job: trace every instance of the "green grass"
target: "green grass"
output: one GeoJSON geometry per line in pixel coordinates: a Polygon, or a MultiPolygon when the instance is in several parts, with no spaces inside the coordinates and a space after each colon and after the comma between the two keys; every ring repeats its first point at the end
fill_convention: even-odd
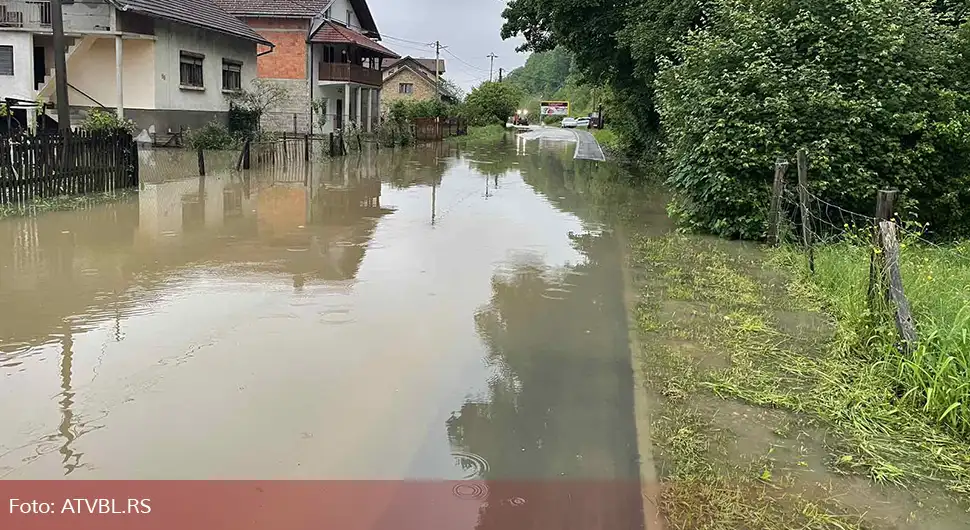
{"type": "Polygon", "coordinates": [[[34,199],[22,204],[0,204],[0,219],[17,216],[29,215],[54,211],[81,209],[95,205],[124,199],[137,194],[137,188],[127,188],[114,192],[96,193],[81,195],[66,195],[54,197],[34,199]]]}
{"type": "Polygon", "coordinates": [[[608,129],[593,129],[590,131],[604,150],[611,151],[615,151],[619,149],[619,138],[613,130],[606,128],[608,129]]]}
{"type": "MultiPolygon", "coordinates": [[[[644,347],[641,370],[655,404],[651,433],[659,475],[663,483],[662,508],[671,528],[882,528],[878,489],[864,503],[852,496],[858,486],[829,482],[842,475],[862,475],[895,491],[909,491],[920,502],[933,500],[967,509],[958,499],[970,495],[970,443],[915,406],[901,406],[896,387],[899,378],[889,362],[876,362],[857,348],[863,337],[815,283],[799,273],[803,255],[784,250],[767,254],[729,242],[679,235],[660,237],[634,236],[629,243],[631,264],[639,294],[635,316],[644,347]],[[776,434],[745,439],[748,422],[726,429],[722,418],[736,414],[743,416],[769,414],[776,434]],[[791,434],[818,444],[810,450],[811,460],[792,450],[780,456],[771,452],[778,447],[801,447],[791,434]],[[817,462],[827,479],[808,478],[798,472],[806,459],[817,462]],[[735,453],[739,448],[754,451],[767,446],[763,459],[735,453]]],[[[925,511],[912,515],[926,524],[935,514],[925,511]]],[[[849,313],[859,306],[845,306],[849,313]]]]}
{"type": "Polygon", "coordinates": [[[500,140],[502,135],[508,133],[504,125],[492,124],[485,126],[472,126],[468,127],[467,135],[453,137],[455,140],[471,142],[488,142],[500,140]]]}
{"type": "Polygon", "coordinates": [[[869,247],[856,238],[818,247],[816,251],[816,275],[809,275],[795,250],[779,250],[780,254],[800,273],[805,285],[814,290],[839,323],[838,346],[843,352],[868,359],[887,379],[895,395],[893,401],[904,407],[923,414],[928,421],[937,423],[956,435],[970,440],[970,253],[967,246],[939,247],[923,244],[911,237],[901,243],[901,263],[904,292],[911,305],[919,338],[918,346],[912,354],[902,354],[897,347],[898,337],[891,315],[880,308],[870,309],[867,294],[869,278],[869,247]]]}

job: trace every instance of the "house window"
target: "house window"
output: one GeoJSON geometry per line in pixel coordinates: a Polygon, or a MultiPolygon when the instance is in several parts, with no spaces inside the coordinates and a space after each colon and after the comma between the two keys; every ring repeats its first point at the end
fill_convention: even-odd
{"type": "Polygon", "coordinates": [[[203,88],[204,84],[203,66],[204,56],[202,55],[184,51],[180,53],[180,85],[184,87],[203,88]]]}
{"type": "Polygon", "coordinates": [[[413,94],[414,87],[413,83],[399,83],[399,94],[413,94]]]}
{"type": "Polygon", "coordinates": [[[0,48],[0,75],[9,76],[15,75],[14,70],[13,46],[9,45],[2,45],[0,48]]]}
{"type": "Polygon", "coordinates": [[[242,81],[241,77],[242,63],[237,61],[223,59],[222,80],[222,89],[228,91],[240,91],[242,88],[242,81]]]}

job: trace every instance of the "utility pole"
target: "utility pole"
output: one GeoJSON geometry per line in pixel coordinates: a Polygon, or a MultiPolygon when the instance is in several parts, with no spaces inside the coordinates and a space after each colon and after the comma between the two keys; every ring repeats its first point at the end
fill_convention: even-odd
{"type": "Polygon", "coordinates": [[[65,41],[61,0],[51,0],[51,21],[53,36],[55,71],[55,89],[57,97],[57,112],[59,129],[68,133],[70,132],[70,114],[68,98],[68,92],[66,58],[66,45],[65,41]]]}
{"type": "Polygon", "coordinates": [[[498,81],[501,83],[503,80],[503,68],[500,67],[499,70],[498,81]]]}
{"type": "Polygon", "coordinates": [[[487,56],[490,60],[490,67],[489,82],[493,81],[492,80],[493,67],[494,63],[494,59],[498,57],[498,56],[494,54],[494,52],[491,53],[491,54],[487,56]]]}
{"type": "Polygon", "coordinates": [[[440,51],[447,48],[447,46],[441,46],[439,41],[435,41],[436,54],[435,59],[435,83],[436,97],[439,102],[441,100],[440,91],[440,72],[439,68],[440,64],[440,51]]]}

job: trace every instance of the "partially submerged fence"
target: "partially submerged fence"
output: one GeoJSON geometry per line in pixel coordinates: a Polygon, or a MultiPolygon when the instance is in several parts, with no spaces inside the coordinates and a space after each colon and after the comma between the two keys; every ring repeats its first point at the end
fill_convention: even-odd
{"type": "Polygon", "coordinates": [[[437,141],[449,137],[463,135],[467,134],[467,119],[456,117],[449,118],[418,118],[414,119],[414,129],[415,139],[419,141],[437,141]]]}
{"type": "Polygon", "coordinates": [[[914,319],[904,288],[900,260],[899,226],[894,218],[894,206],[898,192],[894,190],[878,190],[876,197],[875,215],[871,216],[848,211],[825,201],[811,192],[809,186],[809,162],[807,154],[803,149],[796,153],[797,175],[797,203],[786,188],[785,177],[790,163],[783,159],[776,160],[774,181],[769,214],[768,242],[777,245],[782,241],[782,229],[789,224],[784,205],[788,204],[797,214],[797,224],[801,234],[800,243],[806,254],[809,270],[815,274],[815,242],[819,235],[814,223],[826,224],[837,233],[843,233],[848,226],[838,226],[813,213],[815,204],[822,204],[827,208],[834,208],[854,219],[861,219],[871,226],[871,246],[869,260],[869,278],[867,292],[869,305],[874,315],[891,314],[900,338],[900,350],[911,353],[919,340],[914,319]]]}
{"type": "Polygon", "coordinates": [[[36,135],[0,136],[0,203],[23,203],[33,199],[66,195],[75,195],[97,192],[109,192],[124,188],[138,186],[138,159],[137,144],[129,133],[91,133],[78,130],[66,135],[59,132],[48,132],[36,135]]]}

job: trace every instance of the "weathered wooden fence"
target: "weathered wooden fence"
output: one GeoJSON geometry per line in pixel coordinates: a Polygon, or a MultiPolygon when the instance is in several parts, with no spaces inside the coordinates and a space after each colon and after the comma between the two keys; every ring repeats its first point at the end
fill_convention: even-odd
{"type": "Polygon", "coordinates": [[[464,118],[454,117],[449,118],[418,118],[414,119],[415,135],[416,140],[421,141],[437,141],[447,137],[463,135],[467,134],[467,122],[464,118]]]}
{"type": "MultiPolygon", "coordinates": [[[[852,212],[827,203],[825,207],[834,207],[856,219],[862,219],[871,224],[872,238],[869,260],[869,276],[867,295],[870,311],[875,317],[889,316],[893,321],[899,335],[899,349],[909,354],[919,342],[916,326],[904,288],[901,267],[901,247],[899,241],[899,228],[893,214],[897,190],[877,190],[875,216],[852,212]]],[[[782,205],[787,201],[798,213],[798,224],[801,230],[801,243],[805,252],[810,272],[815,275],[816,269],[814,246],[818,235],[815,229],[814,224],[827,225],[837,231],[848,227],[835,225],[814,212],[813,205],[824,201],[810,192],[809,185],[809,162],[807,153],[800,149],[796,155],[798,173],[797,194],[797,203],[786,197],[785,176],[790,162],[783,159],[776,160],[774,180],[769,212],[768,243],[778,245],[781,241],[781,229],[785,222],[785,211],[782,205]]]]}
{"type": "Polygon", "coordinates": [[[126,133],[91,133],[76,131],[67,136],[57,132],[35,135],[0,136],[0,203],[21,203],[37,198],[112,191],[138,185],[138,160],[137,145],[132,136],[126,133]]]}

